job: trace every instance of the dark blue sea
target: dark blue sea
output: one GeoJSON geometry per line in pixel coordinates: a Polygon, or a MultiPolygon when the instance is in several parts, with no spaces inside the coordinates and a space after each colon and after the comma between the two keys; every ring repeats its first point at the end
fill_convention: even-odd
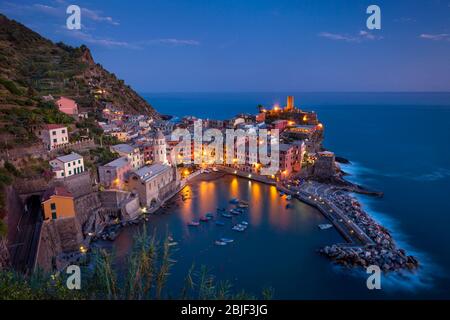
{"type": "MultiPolygon", "coordinates": [[[[358,197],[368,212],[392,232],[399,245],[418,258],[422,264],[420,270],[413,274],[393,274],[382,277],[382,290],[369,291],[366,286],[366,273],[338,268],[315,252],[320,246],[343,241],[335,230],[320,231],[316,225],[325,221],[317,211],[297,201],[294,208],[287,210],[284,202],[271,187],[242,179],[229,177],[215,181],[202,182],[190,189],[192,199],[180,202],[171,214],[151,218],[148,228],[156,228],[163,234],[168,226],[179,245],[173,256],[176,260],[169,283],[171,295],[176,296],[185,275],[193,262],[198,266],[207,265],[218,280],[229,280],[237,291],[241,289],[257,294],[265,287],[272,286],[275,292],[274,299],[450,299],[450,149],[448,145],[450,134],[450,93],[289,93],[295,96],[295,105],[302,109],[316,111],[325,127],[325,147],[350,160],[351,164],[343,168],[352,175],[348,179],[385,193],[383,198],[358,197]],[[249,221],[250,226],[246,232],[238,234],[230,230],[231,222],[223,227],[210,224],[194,228],[186,227],[186,222],[220,206],[227,206],[228,200],[234,196],[251,201],[248,217],[238,217],[249,221]],[[230,246],[220,247],[214,246],[214,240],[222,236],[233,237],[235,241],[230,246]]],[[[142,94],[160,113],[178,116],[193,115],[202,118],[226,119],[243,112],[255,113],[258,103],[269,107],[276,103],[284,105],[287,93],[170,93],[172,94],[142,94]]],[[[135,229],[128,229],[123,232],[114,244],[119,257],[124,257],[129,250],[135,229]]]]}

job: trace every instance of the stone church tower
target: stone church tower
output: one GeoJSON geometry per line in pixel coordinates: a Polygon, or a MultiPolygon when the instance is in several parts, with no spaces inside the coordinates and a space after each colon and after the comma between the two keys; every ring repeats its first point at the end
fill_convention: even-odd
{"type": "Polygon", "coordinates": [[[166,142],[165,138],[163,134],[160,130],[158,130],[155,136],[153,144],[153,151],[154,163],[160,163],[165,164],[167,163],[166,146],[166,142]]]}

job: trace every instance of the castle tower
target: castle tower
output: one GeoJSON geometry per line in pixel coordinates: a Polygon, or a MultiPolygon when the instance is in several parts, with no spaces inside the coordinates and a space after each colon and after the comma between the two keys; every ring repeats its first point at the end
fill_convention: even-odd
{"type": "Polygon", "coordinates": [[[163,134],[159,129],[156,134],[154,139],[153,150],[153,155],[154,159],[153,159],[155,163],[163,163],[163,164],[167,163],[166,150],[166,142],[165,138],[163,134]]]}
{"type": "Polygon", "coordinates": [[[288,96],[287,99],[286,111],[290,111],[294,110],[294,96],[288,96]]]}

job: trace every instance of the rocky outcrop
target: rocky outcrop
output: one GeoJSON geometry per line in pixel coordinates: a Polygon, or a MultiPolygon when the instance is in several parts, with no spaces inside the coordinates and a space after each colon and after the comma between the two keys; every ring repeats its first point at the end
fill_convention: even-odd
{"type": "Polygon", "coordinates": [[[46,271],[60,270],[63,269],[68,262],[64,259],[67,254],[73,252],[79,252],[79,250],[83,240],[82,232],[75,218],[63,218],[65,219],[50,220],[43,223],[39,242],[36,260],[36,267],[46,271]]]}
{"type": "Polygon", "coordinates": [[[0,271],[8,267],[9,263],[9,253],[7,247],[7,242],[5,238],[1,237],[0,238],[0,271]]]}
{"type": "Polygon", "coordinates": [[[379,224],[364,211],[358,201],[348,194],[341,194],[334,197],[333,203],[346,214],[346,218],[354,222],[373,242],[373,244],[359,247],[345,244],[328,246],[318,251],[319,252],[341,265],[348,266],[359,266],[366,267],[370,265],[376,265],[385,272],[405,269],[412,270],[419,267],[419,262],[415,257],[407,255],[404,249],[399,249],[390,233],[386,228],[379,224]]]}

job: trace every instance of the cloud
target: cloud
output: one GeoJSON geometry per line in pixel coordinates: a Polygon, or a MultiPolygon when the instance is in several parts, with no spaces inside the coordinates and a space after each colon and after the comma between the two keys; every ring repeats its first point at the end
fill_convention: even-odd
{"type": "Polygon", "coordinates": [[[196,46],[200,45],[200,42],[196,40],[186,39],[166,38],[162,39],[158,39],[148,40],[140,42],[140,44],[145,45],[156,45],[161,44],[159,45],[179,46],[196,46]]]}
{"type": "Polygon", "coordinates": [[[450,41],[450,34],[444,33],[440,33],[442,34],[421,34],[419,37],[419,38],[427,40],[440,41],[450,41]]]}
{"type": "MultiPolygon", "coordinates": [[[[9,2],[4,2],[1,8],[2,11],[12,14],[20,15],[34,13],[41,13],[49,16],[58,17],[66,17],[67,15],[66,10],[68,5],[69,4],[62,0],[58,0],[56,6],[52,6],[38,3],[29,5],[25,5],[17,4],[9,2]]],[[[101,11],[94,10],[83,7],[79,7],[81,8],[81,20],[86,19],[90,21],[102,23],[107,23],[116,26],[120,24],[111,17],[103,15],[101,11]]]]}
{"type": "Polygon", "coordinates": [[[86,31],[80,30],[68,30],[63,26],[63,33],[67,36],[81,41],[85,44],[89,44],[94,45],[111,48],[141,49],[147,46],[157,45],[178,46],[196,46],[200,44],[200,42],[195,40],[187,40],[171,38],[165,39],[146,40],[142,41],[134,42],[121,41],[109,38],[103,38],[94,36],[86,31]]]}
{"type": "Polygon", "coordinates": [[[378,36],[366,31],[362,30],[358,33],[359,34],[353,35],[342,34],[326,32],[322,32],[318,34],[321,37],[336,41],[355,42],[369,41],[380,40],[384,38],[382,36],[378,36]]]}
{"type": "Polygon", "coordinates": [[[85,8],[81,8],[81,18],[86,17],[91,20],[93,21],[100,22],[106,22],[110,24],[115,26],[119,25],[119,22],[115,21],[112,17],[108,16],[104,16],[100,13],[102,12],[92,10],[85,8]]]}
{"type": "Polygon", "coordinates": [[[118,41],[113,39],[107,38],[103,38],[95,37],[89,33],[78,30],[70,30],[65,29],[65,35],[66,35],[79,40],[86,44],[96,45],[111,48],[115,47],[119,48],[138,49],[139,47],[131,43],[124,41],[118,41]]]}

